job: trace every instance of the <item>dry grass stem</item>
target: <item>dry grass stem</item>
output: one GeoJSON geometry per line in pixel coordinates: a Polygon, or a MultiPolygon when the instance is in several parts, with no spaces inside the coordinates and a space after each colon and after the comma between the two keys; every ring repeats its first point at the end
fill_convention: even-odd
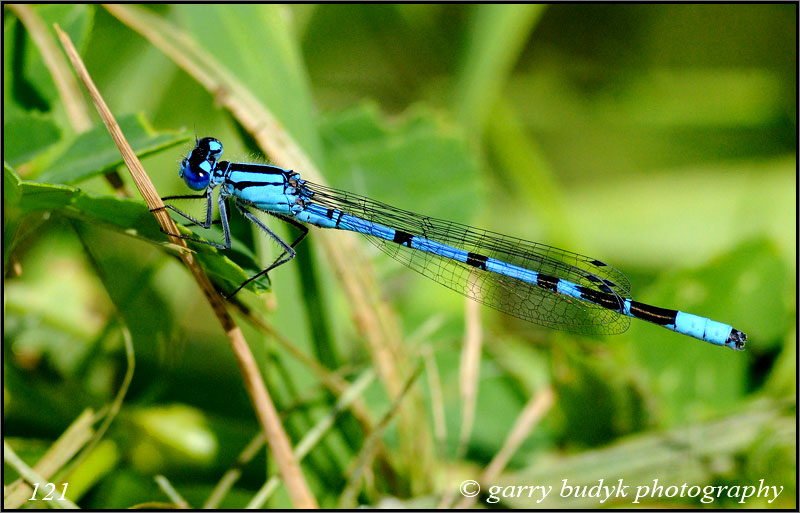
{"type": "MultiPolygon", "coordinates": [[[[265,432],[290,496],[295,506],[303,508],[315,508],[317,505],[293,455],[289,439],[282,427],[277,411],[267,391],[254,358],[240,330],[227,311],[221,297],[214,288],[209,279],[191,253],[181,251],[180,256],[189,269],[206,297],[223,328],[231,346],[244,379],[246,389],[254,405],[257,416],[265,432]]],[[[75,69],[88,91],[102,119],[120,151],[138,189],[164,231],[170,234],[178,233],[177,227],[167,213],[161,200],[141,164],[122,133],[120,128],[101,96],[68,36],[56,26],[60,39],[75,69]]],[[[171,243],[186,248],[184,239],[170,235],[171,243]]]]}
{"type": "Polygon", "coordinates": [[[447,435],[446,420],[441,382],[433,350],[430,344],[425,344],[422,348],[422,354],[424,358],[426,373],[428,377],[428,385],[429,387],[435,440],[441,452],[446,448],[447,435]]]}
{"type": "Polygon", "coordinates": [[[482,338],[480,316],[480,305],[476,302],[465,298],[465,331],[460,370],[460,392],[462,403],[462,414],[461,429],[458,448],[456,452],[457,457],[461,458],[466,451],[466,447],[471,435],[475,415],[477,399],[477,392],[480,372],[480,358],[482,347],[482,338]]]}
{"type": "MultiPolygon", "coordinates": [[[[43,486],[49,481],[26,464],[15,452],[5,440],[3,442],[3,452],[4,462],[16,471],[28,483],[43,486]]],[[[45,503],[57,508],[70,509],[78,509],[78,506],[66,498],[61,498],[61,494],[56,491],[52,499],[48,499],[45,503]]],[[[5,508],[12,508],[5,499],[3,504],[5,508]]],[[[33,495],[33,488],[31,488],[31,495],[33,495]]]]}

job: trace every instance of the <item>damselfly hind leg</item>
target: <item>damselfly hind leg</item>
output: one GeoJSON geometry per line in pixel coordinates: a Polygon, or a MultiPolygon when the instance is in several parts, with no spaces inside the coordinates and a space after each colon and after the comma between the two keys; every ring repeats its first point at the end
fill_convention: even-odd
{"type": "Polygon", "coordinates": [[[286,216],[275,213],[270,214],[295,227],[301,231],[300,235],[292,242],[288,244],[271,230],[268,227],[243,205],[237,201],[235,204],[238,210],[249,220],[281,246],[282,252],[272,264],[243,282],[230,294],[222,294],[226,299],[230,299],[251,282],[266,274],[270,271],[288,262],[294,258],[296,254],[294,247],[305,238],[308,233],[308,228],[300,223],[286,216]]]}

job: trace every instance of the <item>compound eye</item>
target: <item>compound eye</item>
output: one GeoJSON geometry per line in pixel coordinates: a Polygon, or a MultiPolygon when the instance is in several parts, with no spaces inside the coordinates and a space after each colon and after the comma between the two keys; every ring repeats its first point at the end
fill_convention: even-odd
{"type": "Polygon", "coordinates": [[[218,160],[224,150],[220,141],[211,137],[205,137],[197,142],[196,147],[202,150],[205,154],[207,159],[214,161],[218,160]]]}
{"type": "Polygon", "coordinates": [[[184,159],[181,164],[180,176],[191,190],[201,191],[208,187],[211,179],[211,164],[207,161],[203,161],[198,164],[193,164],[190,159],[184,159]]]}

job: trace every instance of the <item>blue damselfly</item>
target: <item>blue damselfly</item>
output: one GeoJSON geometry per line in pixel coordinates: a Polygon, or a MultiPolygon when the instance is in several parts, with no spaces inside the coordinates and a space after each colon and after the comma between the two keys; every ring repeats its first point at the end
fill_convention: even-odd
{"type": "Polygon", "coordinates": [[[204,194],[168,197],[164,200],[205,198],[207,218],[199,220],[171,205],[166,206],[196,225],[209,229],[212,223],[214,189],[219,187],[218,206],[225,244],[176,235],[221,249],[230,249],[231,242],[226,203],[229,197],[238,211],[281,246],[282,254],[269,266],[240,285],[231,296],[253,280],[295,257],[294,247],[308,234],[307,224],[323,228],[346,230],[363,234],[381,250],[412,269],[472,299],[510,315],[546,327],[586,334],[618,334],[628,329],[631,317],[647,321],[688,336],[737,350],[744,349],[746,334],[726,324],[684,312],[656,307],[635,301],[631,298],[629,281],[621,272],[599,260],[549,246],[426,216],[399,209],[359,195],[315,184],[302,179],[299,173],[274,166],[219,161],[224,147],[217,139],[206,137],[196,142],[196,146],[181,163],[180,174],[189,188],[204,194]],[[252,211],[266,212],[298,228],[301,235],[289,244],[273,233],[252,211]]]}

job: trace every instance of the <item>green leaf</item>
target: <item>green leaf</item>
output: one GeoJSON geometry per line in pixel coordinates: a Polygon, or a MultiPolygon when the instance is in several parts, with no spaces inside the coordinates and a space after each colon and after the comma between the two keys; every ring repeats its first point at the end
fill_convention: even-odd
{"type": "Polygon", "coordinates": [[[119,464],[121,450],[113,440],[105,439],[96,445],[91,451],[68,476],[69,487],[66,496],[74,501],[79,500],[91,487],[116,470],[119,464]]]}
{"type": "MultiPolygon", "coordinates": [[[[197,252],[197,259],[209,277],[221,288],[223,293],[229,294],[236,290],[244,281],[264,269],[252,260],[239,266],[236,261],[240,262],[244,259],[238,257],[232,249],[226,252],[211,253],[197,252]]],[[[246,288],[258,294],[270,291],[269,277],[265,275],[247,284],[246,288]]]]}
{"type": "Polygon", "coordinates": [[[164,452],[170,452],[180,463],[205,466],[210,465],[218,449],[218,442],[215,434],[208,426],[208,420],[203,412],[189,406],[177,404],[169,406],[142,408],[132,412],[131,421],[148,436],[142,439],[142,443],[134,453],[134,464],[144,472],[151,473],[163,465],[164,452]]]}
{"type": "MultiPolygon", "coordinates": [[[[90,131],[80,135],[50,166],[37,177],[39,181],[72,184],[99,175],[115,168],[123,163],[122,157],[104,125],[99,125],[90,131]]],[[[183,143],[191,138],[189,134],[154,132],[142,115],[125,115],[117,121],[131,146],[140,158],[183,143]]]]}
{"type": "Polygon", "coordinates": [[[35,182],[22,181],[20,184],[21,196],[19,204],[20,209],[25,213],[62,208],[70,204],[76,195],[80,193],[79,189],[69,186],[53,184],[42,184],[35,182]]]}
{"type": "Polygon", "coordinates": [[[3,122],[3,155],[5,160],[13,166],[18,166],[29,161],[60,140],[61,131],[49,116],[33,113],[14,118],[3,122]]]}
{"type": "MultiPolygon", "coordinates": [[[[4,195],[8,195],[15,212],[9,217],[13,218],[39,211],[53,211],[95,226],[100,226],[167,248],[166,239],[152,215],[141,201],[109,196],[101,196],[85,193],[76,187],[21,181],[12,168],[6,167],[4,177],[4,195]]],[[[246,279],[263,269],[249,250],[237,244],[229,251],[222,253],[206,245],[194,244],[199,260],[212,279],[230,293],[246,279]]],[[[248,285],[249,289],[258,293],[269,290],[269,279],[265,276],[248,285]]],[[[8,252],[11,242],[4,240],[4,253],[8,252]]],[[[195,235],[201,237],[205,234],[195,235]]]]}
{"type": "Polygon", "coordinates": [[[80,193],[74,197],[66,213],[72,217],[93,224],[98,224],[123,233],[156,243],[164,243],[164,237],[152,215],[144,206],[141,201],[110,196],[97,196],[84,193],[80,193]]]}

